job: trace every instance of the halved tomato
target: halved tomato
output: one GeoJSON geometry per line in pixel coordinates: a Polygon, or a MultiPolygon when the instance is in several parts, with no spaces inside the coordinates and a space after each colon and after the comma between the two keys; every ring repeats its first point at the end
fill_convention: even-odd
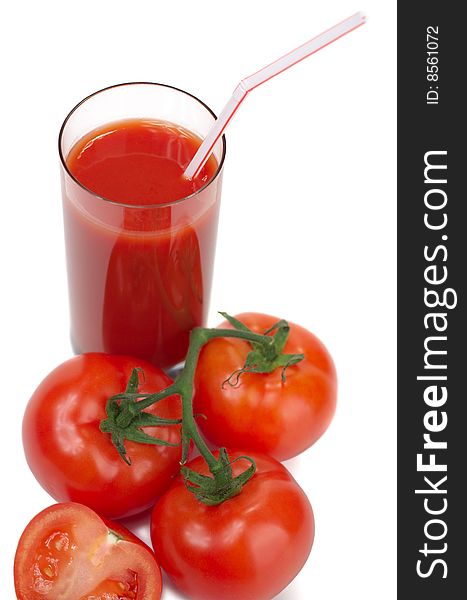
{"type": "Polygon", "coordinates": [[[161,571],[152,551],[140,540],[121,525],[104,520],[88,507],[75,503],[60,503],[46,509],[34,517],[24,531],[19,541],[14,566],[15,587],[18,600],[160,600],[162,587],[161,571]]]}

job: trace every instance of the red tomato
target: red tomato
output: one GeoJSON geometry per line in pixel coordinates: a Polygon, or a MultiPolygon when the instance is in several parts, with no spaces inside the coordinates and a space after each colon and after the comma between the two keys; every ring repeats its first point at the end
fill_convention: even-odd
{"type": "MultiPolygon", "coordinates": [[[[274,459],[250,453],[257,465],[256,473],[239,494],[217,506],[207,506],[198,501],[186,487],[181,476],[154,506],[151,524],[151,537],[156,556],[161,565],[181,591],[195,600],[270,600],[289,584],[302,568],[311,550],[314,534],[314,522],[312,508],[306,496],[286,468],[274,459]]],[[[203,474],[209,474],[204,459],[198,457],[189,463],[189,467],[203,474]]],[[[244,471],[251,465],[244,458],[232,464],[235,476],[244,471]]],[[[228,452],[232,460],[239,457],[241,452],[228,452]]]]}
{"type": "MultiPolygon", "coordinates": [[[[206,419],[199,419],[199,426],[210,441],[219,446],[227,446],[266,453],[280,460],[285,460],[299,454],[315,442],[327,429],[335,412],[337,384],[336,374],[333,362],[326,348],[312,333],[297,325],[290,323],[290,333],[284,349],[284,353],[303,353],[306,357],[297,364],[287,368],[283,382],[281,367],[269,374],[255,373],[243,373],[235,386],[224,383],[232,374],[243,367],[251,345],[243,339],[219,338],[211,340],[202,350],[196,370],[194,404],[195,413],[205,414],[206,419]]],[[[263,333],[279,320],[275,317],[252,313],[245,313],[235,317],[256,333],[263,333]]],[[[226,320],[219,328],[233,328],[226,320]]]]}
{"type": "Polygon", "coordinates": [[[64,503],[50,506],[32,519],[21,536],[15,557],[14,572],[16,594],[19,600],[160,600],[162,584],[160,569],[151,550],[121,525],[105,522],[89,508],[76,503],[64,503]]]}
{"type": "MultiPolygon", "coordinates": [[[[124,390],[133,368],[139,366],[144,370],[144,382],[140,384],[139,392],[156,392],[168,386],[172,381],[161,370],[139,359],[95,353],[75,357],[59,366],[47,376],[34,393],[26,409],[23,422],[23,444],[29,466],[39,482],[56,500],[79,502],[110,518],[119,518],[131,515],[150,507],[158,496],[163,493],[179,470],[180,447],[157,446],[125,441],[127,452],[132,461],[131,467],[122,460],[108,435],[99,430],[100,421],[106,416],[105,407],[107,399],[124,390]]],[[[174,419],[180,418],[180,399],[172,396],[152,406],[147,412],[174,419]]],[[[144,428],[145,432],[172,443],[180,443],[180,427],[169,426],[144,428]]]]}

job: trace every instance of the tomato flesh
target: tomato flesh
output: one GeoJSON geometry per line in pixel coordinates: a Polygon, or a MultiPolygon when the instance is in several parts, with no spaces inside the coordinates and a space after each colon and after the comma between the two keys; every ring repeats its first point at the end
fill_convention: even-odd
{"type": "MultiPolygon", "coordinates": [[[[38,545],[32,570],[34,574],[34,591],[40,594],[51,593],[56,582],[62,570],[72,563],[75,558],[74,554],[79,550],[70,532],[62,530],[55,530],[38,545]]],[[[107,579],[101,582],[90,593],[86,593],[80,600],[128,600],[137,598],[138,584],[138,574],[127,569],[120,580],[107,579]]],[[[95,549],[95,553],[99,554],[99,543],[95,549]]]]}
{"type": "Polygon", "coordinates": [[[128,571],[129,579],[124,581],[107,580],[101,584],[88,595],[79,600],[132,600],[137,599],[138,587],[138,578],[136,573],[128,571]]]}
{"type": "Polygon", "coordinates": [[[69,563],[76,546],[70,538],[70,533],[62,530],[55,530],[49,534],[41,541],[36,550],[32,570],[34,578],[34,591],[38,593],[48,593],[53,589],[54,581],[58,576],[63,563],[69,563]]]}
{"type": "Polygon", "coordinates": [[[26,528],[19,542],[15,560],[15,588],[19,600],[159,600],[161,591],[161,576],[159,567],[150,549],[130,534],[126,536],[124,528],[117,526],[120,533],[116,534],[91,509],[78,504],[66,503],[52,506],[36,516],[26,528]]]}
{"type": "MultiPolygon", "coordinates": [[[[47,594],[51,598],[55,598],[54,588],[61,587],[59,577],[75,562],[81,562],[83,551],[80,550],[71,530],[65,530],[61,528],[54,531],[46,536],[37,546],[34,561],[31,569],[34,577],[33,591],[43,595],[47,594]]],[[[90,592],[82,596],[79,600],[128,600],[137,598],[138,582],[138,574],[128,569],[118,580],[108,578],[102,581],[90,592]]],[[[108,552],[109,545],[106,538],[101,535],[87,554],[93,562],[100,562],[99,557],[104,558],[108,552]]],[[[108,537],[118,539],[110,532],[108,537]]]]}

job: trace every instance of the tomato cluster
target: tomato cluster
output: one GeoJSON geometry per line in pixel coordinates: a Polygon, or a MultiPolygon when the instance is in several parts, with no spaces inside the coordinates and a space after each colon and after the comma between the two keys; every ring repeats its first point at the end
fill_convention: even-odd
{"type": "MultiPolygon", "coordinates": [[[[15,561],[15,584],[18,600],[128,600],[159,600],[162,588],[159,564],[183,593],[195,600],[270,600],[289,584],[306,562],[314,539],[314,514],[306,496],[287,469],[279,461],[302,453],[324,433],[334,414],[336,399],[336,377],[333,362],[324,346],[313,334],[292,323],[282,349],[285,357],[281,367],[269,370],[245,367],[253,344],[240,337],[211,339],[200,351],[193,386],[193,406],[198,424],[209,441],[221,448],[207,463],[203,454],[186,463],[187,446],[184,440],[185,417],[177,393],[169,394],[173,381],[158,368],[135,358],[94,353],[78,356],[60,365],[41,382],[26,408],[23,424],[23,441],[27,462],[40,484],[59,502],[36,516],[26,528],[20,540],[15,561]],[[213,471],[226,461],[230,483],[243,482],[223,499],[210,502],[201,500],[197,483],[211,487],[213,471]],[[151,536],[154,552],[121,525],[107,519],[119,519],[152,507],[151,536]],[[149,398],[144,418],[131,412],[133,398],[149,398]],[[129,416],[142,425],[135,433],[125,435],[123,452],[119,434],[128,424],[129,416]],[[112,429],[102,426],[112,407],[114,411],[112,429]],[[129,385],[136,373],[137,392],[129,385]],[[151,405],[151,394],[163,394],[151,405]],[[122,399],[126,389],[129,401],[122,399]]],[[[222,330],[234,330],[237,323],[252,333],[272,335],[278,319],[249,312],[219,325],[222,330]]]]}

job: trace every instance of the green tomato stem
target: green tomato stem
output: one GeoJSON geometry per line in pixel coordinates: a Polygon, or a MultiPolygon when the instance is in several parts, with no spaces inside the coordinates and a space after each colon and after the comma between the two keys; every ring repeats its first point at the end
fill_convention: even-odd
{"type": "Polygon", "coordinates": [[[139,368],[133,371],[125,392],[114,396],[106,403],[107,418],[102,421],[100,426],[102,431],[111,435],[111,439],[123,459],[129,464],[132,464],[126,454],[124,440],[129,439],[143,443],[166,444],[166,442],[146,434],[140,428],[145,425],[172,425],[174,421],[148,414],[143,410],[169,396],[177,395],[181,398],[182,414],[181,424],[182,470],[187,488],[201,501],[209,505],[216,505],[241,492],[243,486],[255,473],[255,463],[250,457],[243,457],[250,462],[250,467],[239,476],[233,477],[231,463],[225,449],[221,447],[218,460],[212,453],[200,433],[193,414],[193,390],[195,373],[200,353],[204,345],[214,338],[232,338],[243,339],[251,343],[252,350],[246,358],[245,366],[238,372],[231,375],[226,383],[232,385],[230,381],[232,376],[236,375],[236,382],[243,373],[268,373],[280,367],[285,381],[285,369],[303,359],[303,354],[285,355],[282,351],[289,333],[289,327],[286,321],[280,321],[263,335],[255,333],[233,317],[222,313],[234,327],[234,329],[214,329],[198,327],[193,329],[190,335],[190,343],[183,370],[172,384],[160,392],[153,394],[137,394],[139,368]],[[206,462],[212,477],[203,476],[184,466],[187,461],[191,440],[206,462]]]}

